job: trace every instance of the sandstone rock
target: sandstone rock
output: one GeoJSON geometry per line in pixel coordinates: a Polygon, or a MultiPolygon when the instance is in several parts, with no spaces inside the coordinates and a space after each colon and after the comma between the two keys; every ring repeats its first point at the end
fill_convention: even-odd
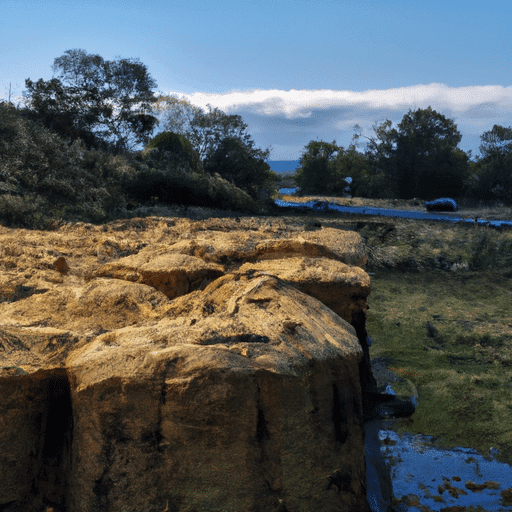
{"type": "Polygon", "coordinates": [[[297,256],[310,257],[322,257],[331,258],[352,265],[364,265],[366,261],[364,246],[359,235],[355,232],[336,230],[329,227],[316,232],[300,232],[289,238],[269,239],[265,232],[234,232],[210,231],[202,233],[198,236],[185,239],[170,245],[168,251],[195,256],[204,260],[225,264],[226,263],[238,264],[245,261],[254,261],[272,259],[279,259],[297,256]]]}
{"type": "Polygon", "coordinates": [[[78,333],[114,329],[128,325],[137,324],[145,320],[158,318],[165,313],[166,307],[170,302],[164,294],[149,286],[117,279],[98,278],[83,286],[62,286],[42,294],[35,294],[25,299],[5,305],[2,309],[2,323],[13,325],[26,325],[29,317],[31,325],[49,325],[60,328],[71,329],[78,333]]]}
{"type": "Polygon", "coordinates": [[[175,300],[167,318],[150,327],[126,328],[115,331],[115,342],[104,343],[101,336],[68,357],[72,401],[78,412],[75,418],[73,450],[87,453],[87,463],[77,464],[70,478],[71,495],[86,511],[101,508],[138,510],[150,503],[164,505],[166,501],[183,510],[273,510],[282,499],[288,510],[355,510],[364,506],[364,479],[358,367],[361,350],[353,329],[319,302],[271,276],[252,278],[229,274],[210,284],[203,293],[197,292],[175,300]],[[343,465],[350,475],[343,490],[327,489],[327,478],[343,465]],[[104,459],[108,453],[110,464],[106,473],[104,459]]]}
{"type": "Polygon", "coordinates": [[[162,292],[171,299],[198,289],[204,288],[208,283],[223,274],[224,270],[222,266],[206,262],[196,257],[179,254],[166,253],[166,248],[156,250],[152,248],[147,248],[136,254],[106,264],[94,273],[94,277],[107,276],[146,284],[162,292]]]}
{"type": "Polygon", "coordinates": [[[336,259],[349,265],[358,266],[366,265],[367,260],[364,245],[359,234],[355,232],[329,228],[322,228],[321,230],[304,232],[300,235],[307,240],[327,247],[336,255],[336,259]]]}
{"type": "Polygon", "coordinates": [[[0,508],[6,512],[40,510],[49,505],[57,512],[138,511],[340,511],[366,510],[363,420],[368,390],[363,340],[366,299],[370,289],[368,275],[355,265],[364,263],[363,243],[356,233],[325,229],[309,232],[278,222],[257,227],[246,220],[193,222],[156,219],[134,219],[101,226],[64,226],[53,233],[0,229],[0,256],[5,265],[0,273],[0,359],[0,508]],[[62,274],[53,264],[57,250],[70,268],[62,274]]]}
{"type": "Polygon", "coordinates": [[[297,257],[252,263],[246,263],[239,268],[239,272],[249,272],[255,275],[264,274],[274,275],[287,282],[294,285],[303,292],[316,298],[345,320],[354,326],[365,318],[367,304],[366,300],[371,290],[369,276],[360,268],[347,265],[338,261],[325,258],[312,258],[297,257]]]}

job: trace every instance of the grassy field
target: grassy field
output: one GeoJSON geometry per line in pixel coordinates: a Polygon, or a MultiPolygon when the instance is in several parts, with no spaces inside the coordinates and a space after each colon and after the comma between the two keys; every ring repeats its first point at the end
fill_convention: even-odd
{"type": "MultiPolygon", "coordinates": [[[[499,449],[498,460],[512,464],[512,231],[501,231],[469,225],[373,217],[360,217],[329,212],[313,216],[317,225],[356,230],[362,235],[367,247],[368,261],[366,269],[372,280],[367,326],[373,344],[370,350],[371,358],[382,357],[388,362],[388,368],[403,380],[392,385],[398,393],[410,393],[415,387],[420,403],[411,419],[393,421],[396,430],[435,436],[436,445],[448,448],[457,446],[472,447],[487,455],[491,447],[499,449]]],[[[511,208],[501,208],[498,213],[489,209],[467,208],[464,215],[470,217],[512,219],[511,208]]],[[[404,202],[396,205],[388,203],[374,206],[421,209],[421,205],[404,202]]],[[[367,204],[365,200],[350,199],[354,205],[367,204]]],[[[303,221],[306,226],[313,221],[307,216],[303,221]]]]}
{"type": "Polygon", "coordinates": [[[487,455],[491,446],[500,449],[500,460],[512,464],[512,278],[503,278],[502,274],[484,271],[449,273],[439,270],[412,274],[378,269],[372,276],[372,293],[369,300],[368,331],[373,341],[370,357],[383,356],[389,357],[389,369],[413,384],[418,392],[419,404],[414,415],[408,420],[396,421],[394,426],[399,430],[436,436],[439,446],[447,447],[462,446],[475,448],[487,455]]]}

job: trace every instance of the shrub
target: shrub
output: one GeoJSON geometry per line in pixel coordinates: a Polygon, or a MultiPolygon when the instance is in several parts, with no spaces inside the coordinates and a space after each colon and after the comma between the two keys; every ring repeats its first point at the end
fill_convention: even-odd
{"type": "Polygon", "coordinates": [[[188,165],[193,172],[201,172],[203,168],[201,160],[198,152],[194,150],[189,140],[182,135],[177,134],[173,132],[162,132],[153,138],[146,147],[146,151],[154,149],[161,153],[164,153],[166,159],[170,159],[176,165],[188,165]]]}
{"type": "Polygon", "coordinates": [[[26,116],[24,112],[9,105],[0,103],[0,219],[4,224],[16,226],[42,226],[51,219],[76,220],[91,222],[103,221],[119,213],[130,202],[141,203],[158,201],[167,204],[197,205],[253,212],[257,210],[257,204],[247,193],[216,174],[212,175],[204,172],[197,153],[191,147],[186,138],[170,133],[157,138],[154,143],[157,147],[138,153],[126,152],[115,156],[100,150],[87,150],[81,140],[68,141],[26,116]],[[164,148],[179,148],[173,152],[164,148]]]}
{"type": "Polygon", "coordinates": [[[508,232],[501,233],[489,230],[489,228],[478,229],[471,241],[471,253],[469,261],[470,270],[476,270],[494,268],[502,268],[512,266],[512,238],[508,232]]]}
{"type": "Polygon", "coordinates": [[[152,201],[155,197],[159,203],[170,204],[179,204],[214,207],[247,211],[256,211],[256,204],[249,195],[224,179],[217,175],[212,176],[206,173],[195,173],[181,167],[169,167],[165,169],[151,167],[143,164],[139,165],[134,175],[123,183],[123,190],[127,198],[138,203],[152,201]]]}
{"type": "Polygon", "coordinates": [[[48,205],[43,198],[33,195],[28,195],[24,197],[8,194],[0,194],[0,222],[6,225],[14,227],[43,227],[49,217],[45,214],[48,205]]]}

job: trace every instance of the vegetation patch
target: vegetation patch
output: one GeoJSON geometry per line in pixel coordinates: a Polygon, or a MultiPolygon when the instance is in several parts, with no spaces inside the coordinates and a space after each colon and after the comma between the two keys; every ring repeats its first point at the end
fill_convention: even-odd
{"type": "Polygon", "coordinates": [[[369,298],[368,331],[373,342],[370,352],[372,357],[392,356],[395,362],[389,366],[390,370],[412,382],[417,390],[419,404],[411,420],[397,420],[394,425],[398,430],[434,436],[441,447],[467,446],[487,454],[492,446],[501,450],[498,459],[512,464],[512,336],[512,282],[500,273],[486,271],[462,273],[449,273],[440,271],[405,273],[379,269],[372,276],[372,293],[369,298]],[[430,323],[436,330],[428,329],[430,323]]]}

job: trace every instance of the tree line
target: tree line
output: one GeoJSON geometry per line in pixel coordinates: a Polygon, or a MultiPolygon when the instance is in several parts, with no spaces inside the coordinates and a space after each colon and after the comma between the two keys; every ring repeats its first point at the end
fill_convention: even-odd
{"type": "Polygon", "coordinates": [[[347,187],[346,177],[351,177],[350,190],[354,196],[374,198],[429,199],[445,196],[490,201],[499,201],[512,205],[512,127],[496,126],[481,135],[480,157],[472,160],[471,155],[458,148],[462,137],[453,121],[429,107],[425,109],[410,110],[395,128],[389,119],[373,127],[373,135],[366,138],[366,148],[362,152],[357,149],[357,141],[363,136],[356,132],[351,144],[345,149],[334,142],[311,141],[305,146],[295,180],[302,194],[342,195],[347,187]]]}
{"type": "MultiPolygon", "coordinates": [[[[155,94],[156,82],[139,59],[109,59],[74,48],[55,59],[52,68],[55,75],[49,81],[26,79],[26,105],[19,109],[8,103],[0,103],[0,217],[5,222],[26,224],[42,222],[46,217],[87,220],[104,220],[118,212],[148,204],[189,204],[257,212],[271,204],[278,179],[267,163],[270,150],[257,147],[240,115],[229,115],[215,107],[200,108],[183,99],[155,94]]],[[[457,146],[462,138],[454,122],[430,108],[408,112],[395,128],[390,120],[375,126],[363,152],[356,146],[362,135],[358,132],[347,149],[334,142],[312,141],[305,147],[295,181],[303,194],[341,195],[347,187],[346,177],[352,177],[350,187],[352,195],[368,197],[431,199],[438,196],[467,197],[512,203],[512,127],[497,126],[482,135],[481,157],[474,160],[457,146]]]]}
{"type": "Polygon", "coordinates": [[[7,103],[0,103],[0,217],[11,223],[41,216],[42,211],[55,216],[84,218],[98,220],[106,218],[115,211],[148,203],[187,204],[252,211],[258,211],[271,200],[277,178],[266,162],[271,150],[257,148],[242,118],[209,106],[205,110],[173,97],[155,96],[156,83],[140,60],[117,58],[111,61],[76,48],[55,59],[52,68],[55,75],[49,81],[26,79],[26,105],[21,109],[7,103]]]}

